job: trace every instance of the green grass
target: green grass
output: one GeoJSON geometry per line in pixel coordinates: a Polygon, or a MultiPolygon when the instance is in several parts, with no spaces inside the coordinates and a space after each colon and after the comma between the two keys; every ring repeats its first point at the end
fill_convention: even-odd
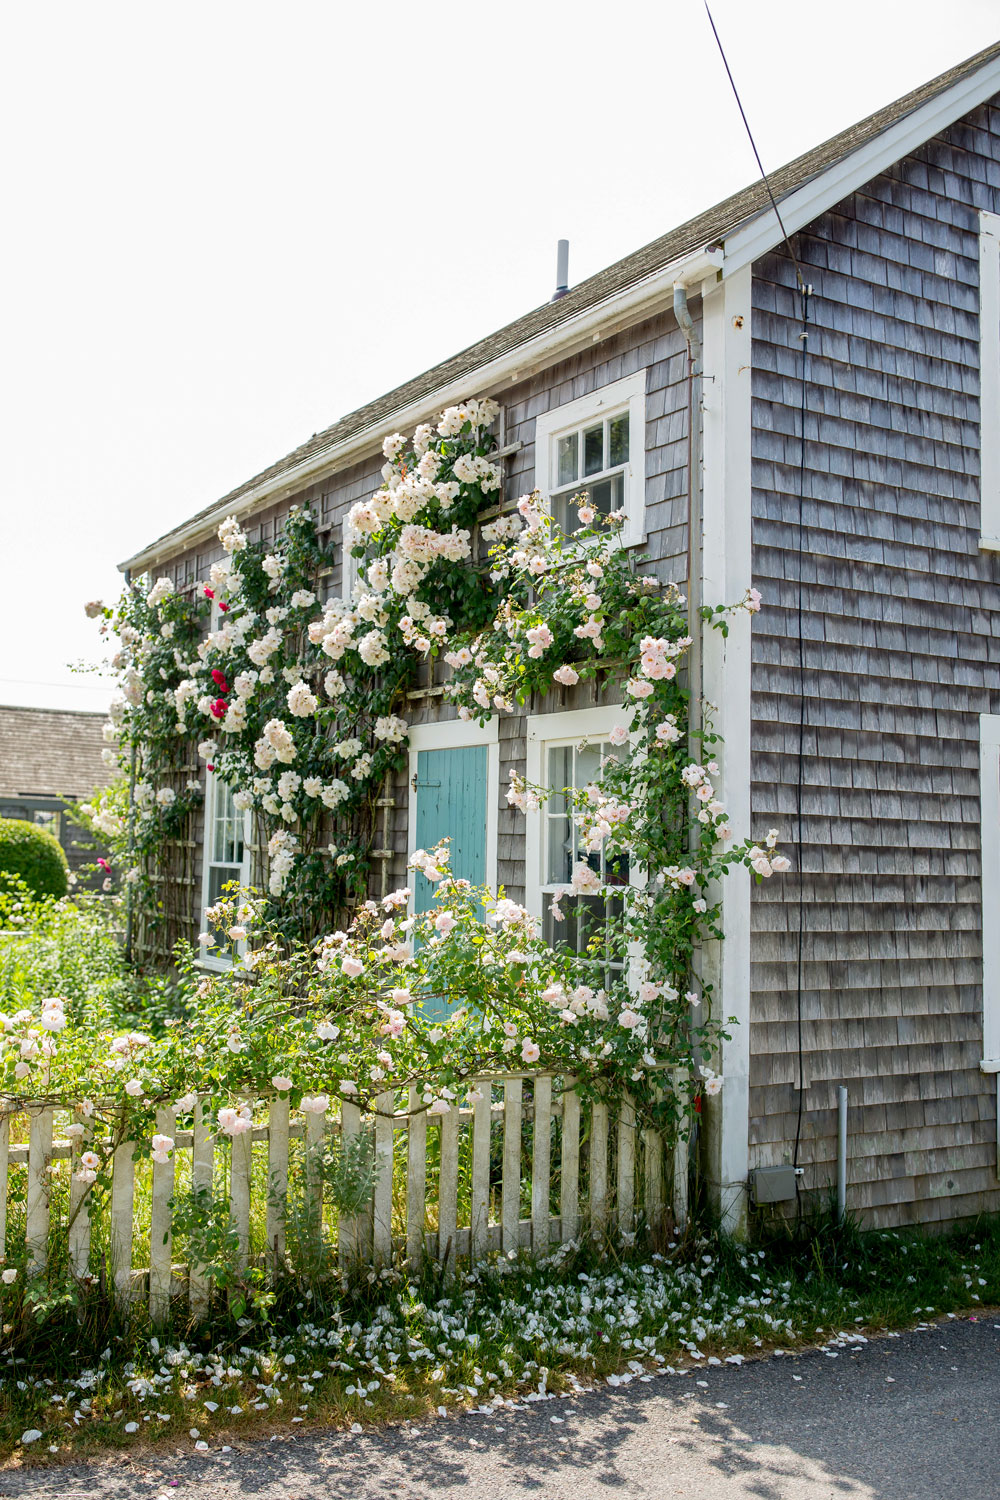
{"type": "Polygon", "coordinates": [[[1000,1220],[989,1219],[940,1235],[871,1231],[819,1221],[799,1234],[774,1231],[767,1242],[747,1247],[715,1238],[679,1242],[655,1255],[607,1244],[567,1248],[540,1261],[499,1259],[450,1284],[429,1264],[418,1278],[390,1270],[346,1288],[326,1286],[324,1305],[287,1285],[262,1319],[233,1322],[219,1305],[207,1327],[151,1337],[138,1309],[123,1317],[96,1291],[77,1308],[54,1306],[39,1323],[22,1318],[4,1330],[17,1344],[0,1365],[0,1447],[17,1461],[33,1463],[158,1442],[207,1442],[214,1448],[232,1436],[274,1432],[288,1427],[377,1423],[534,1391],[556,1390],[625,1369],[633,1373],[816,1343],[843,1332],[888,1330],[928,1318],[1000,1303],[1000,1220]],[[19,1441],[28,1428],[42,1435],[28,1446],[19,1441]]]}

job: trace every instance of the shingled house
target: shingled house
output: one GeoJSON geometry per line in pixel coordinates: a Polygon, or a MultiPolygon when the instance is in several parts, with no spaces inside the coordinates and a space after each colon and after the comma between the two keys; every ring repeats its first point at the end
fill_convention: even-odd
{"type": "MultiPolygon", "coordinates": [[[[714,956],[723,1011],[738,1018],[722,1061],[726,1084],[709,1117],[710,1175],[727,1224],[742,1222],[752,1168],[797,1161],[806,1188],[825,1191],[834,1177],[837,1085],[850,1090],[849,1205],[877,1224],[950,1219],[999,1206],[996,1076],[1000,1062],[1000,382],[1000,45],[982,53],[772,174],[788,244],[762,184],[751,187],[341,421],[128,560],[126,570],[168,575],[189,588],[219,556],[218,522],[233,512],[254,538],[272,538],[292,504],[304,504],[338,537],[347,508],[380,485],[381,441],[466,396],[494,396],[507,496],[557,488],[556,443],[626,416],[629,454],[590,476],[617,484],[628,516],[626,536],[662,578],[682,582],[694,602],[736,600],[753,583],[765,599],[754,625],[741,616],[726,641],[710,631],[692,659],[725,740],[722,792],[737,834],[781,827],[801,872],[754,888],[747,879],[727,882],[722,950],[714,956]]],[[[546,903],[543,814],[515,815],[501,798],[511,765],[543,781],[557,751],[608,731],[613,709],[576,688],[483,729],[458,722],[432,683],[411,701],[413,782],[398,784],[385,830],[393,877],[402,880],[406,853],[440,823],[457,837],[465,860],[541,914],[546,903]],[[422,804],[417,758],[435,754],[435,804],[422,804]]],[[[215,869],[210,839],[190,887],[190,933],[196,932],[215,869]]],[[[209,786],[207,818],[231,820],[225,791],[209,786]]],[[[250,867],[240,842],[227,844],[232,874],[250,867]]]]}
{"type": "Polygon", "coordinates": [[[104,713],[9,706],[0,706],[0,817],[20,819],[44,826],[60,840],[72,874],[79,874],[83,866],[93,864],[99,852],[90,833],[68,818],[65,800],[84,800],[111,779],[109,769],[102,759],[104,713]]]}

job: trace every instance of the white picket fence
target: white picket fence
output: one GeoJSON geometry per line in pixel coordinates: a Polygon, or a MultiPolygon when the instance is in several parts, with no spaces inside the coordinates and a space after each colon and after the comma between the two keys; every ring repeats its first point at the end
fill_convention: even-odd
{"type": "MultiPolygon", "coordinates": [[[[668,1178],[672,1184],[669,1208],[676,1223],[686,1216],[687,1144],[679,1141],[669,1162],[660,1133],[638,1126],[632,1100],[584,1105],[570,1084],[541,1072],[478,1079],[469,1089],[481,1095],[471,1106],[432,1117],[422,1108],[418,1090],[411,1088],[408,1111],[397,1110],[392,1092],[379,1095],[371,1118],[347,1100],[293,1122],[287,1099],[268,1100],[266,1122],[231,1140],[217,1135],[214,1118],[197,1103],[192,1131],[176,1131],[172,1109],[158,1111],[156,1131],[175,1138],[170,1161],[152,1164],[148,1231],[135,1233],[136,1172],[149,1169],[130,1140],[115,1150],[104,1259],[120,1299],[148,1296],[152,1320],[164,1319],[172,1297],[186,1292],[196,1318],[207,1307],[210,1288],[204,1276],[172,1261],[171,1208],[180,1157],[189,1152],[191,1187],[217,1188],[222,1170],[243,1265],[250,1261],[253,1147],[266,1145],[268,1184],[266,1215],[267,1254],[279,1261],[284,1252],[290,1140],[305,1140],[306,1195],[321,1193],[319,1181],[308,1181],[310,1149],[330,1135],[356,1136],[362,1129],[373,1129],[378,1172],[370,1205],[358,1218],[334,1224],[340,1264],[387,1265],[401,1252],[415,1268],[426,1254],[446,1262],[525,1247],[537,1251],[574,1238],[586,1227],[632,1232],[641,1224],[656,1232],[665,1220],[668,1178]],[[530,1217],[521,1218],[524,1124],[531,1119],[530,1217]],[[551,1213],[553,1120],[559,1118],[558,1214],[551,1213]],[[429,1132],[439,1131],[437,1182],[429,1189],[427,1168],[429,1132]],[[493,1130],[502,1131],[502,1174],[490,1173],[493,1130]],[[585,1122],[588,1166],[585,1194],[581,1182],[581,1127],[585,1122]],[[462,1201],[468,1203],[467,1222],[459,1223],[460,1156],[465,1163],[462,1201]],[[395,1189],[405,1153],[405,1196],[395,1189]]],[[[71,1177],[67,1219],[56,1220],[52,1202],[53,1163],[68,1159],[71,1170],[89,1142],[58,1139],[57,1122],[70,1116],[50,1107],[29,1107],[28,1143],[10,1144],[11,1114],[0,1115],[0,1258],[7,1252],[9,1166],[27,1165],[25,1220],[29,1268],[44,1270],[56,1235],[68,1232],[68,1262],[79,1277],[92,1270],[89,1190],[71,1177]]]]}

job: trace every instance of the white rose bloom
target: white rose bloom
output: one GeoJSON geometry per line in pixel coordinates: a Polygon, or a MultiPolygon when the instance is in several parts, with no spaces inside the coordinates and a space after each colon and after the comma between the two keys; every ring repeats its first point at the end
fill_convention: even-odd
{"type": "Polygon", "coordinates": [[[298,681],[291,686],[287,695],[287,702],[290,713],[298,717],[308,717],[315,713],[318,706],[318,700],[304,682],[298,681]]]}
{"type": "Polygon", "coordinates": [[[173,582],[169,577],[163,576],[156,580],[150,589],[146,597],[147,604],[152,608],[156,608],[168,597],[174,592],[173,582]]]}

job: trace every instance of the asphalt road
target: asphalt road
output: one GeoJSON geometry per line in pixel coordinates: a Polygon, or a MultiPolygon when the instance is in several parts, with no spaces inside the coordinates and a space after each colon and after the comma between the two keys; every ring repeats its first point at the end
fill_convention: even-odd
{"type": "Polygon", "coordinates": [[[896,1337],[719,1367],[588,1391],[578,1396],[529,1402],[488,1415],[468,1414],[364,1434],[310,1433],[234,1445],[231,1453],[173,1453],[90,1465],[0,1471],[0,1496],[52,1500],[316,1500],[407,1500],[488,1496],[493,1500],[604,1500],[608,1497],[791,1500],[990,1500],[1000,1495],[1000,1315],[983,1312],[977,1321],[948,1321],[896,1337]]]}

